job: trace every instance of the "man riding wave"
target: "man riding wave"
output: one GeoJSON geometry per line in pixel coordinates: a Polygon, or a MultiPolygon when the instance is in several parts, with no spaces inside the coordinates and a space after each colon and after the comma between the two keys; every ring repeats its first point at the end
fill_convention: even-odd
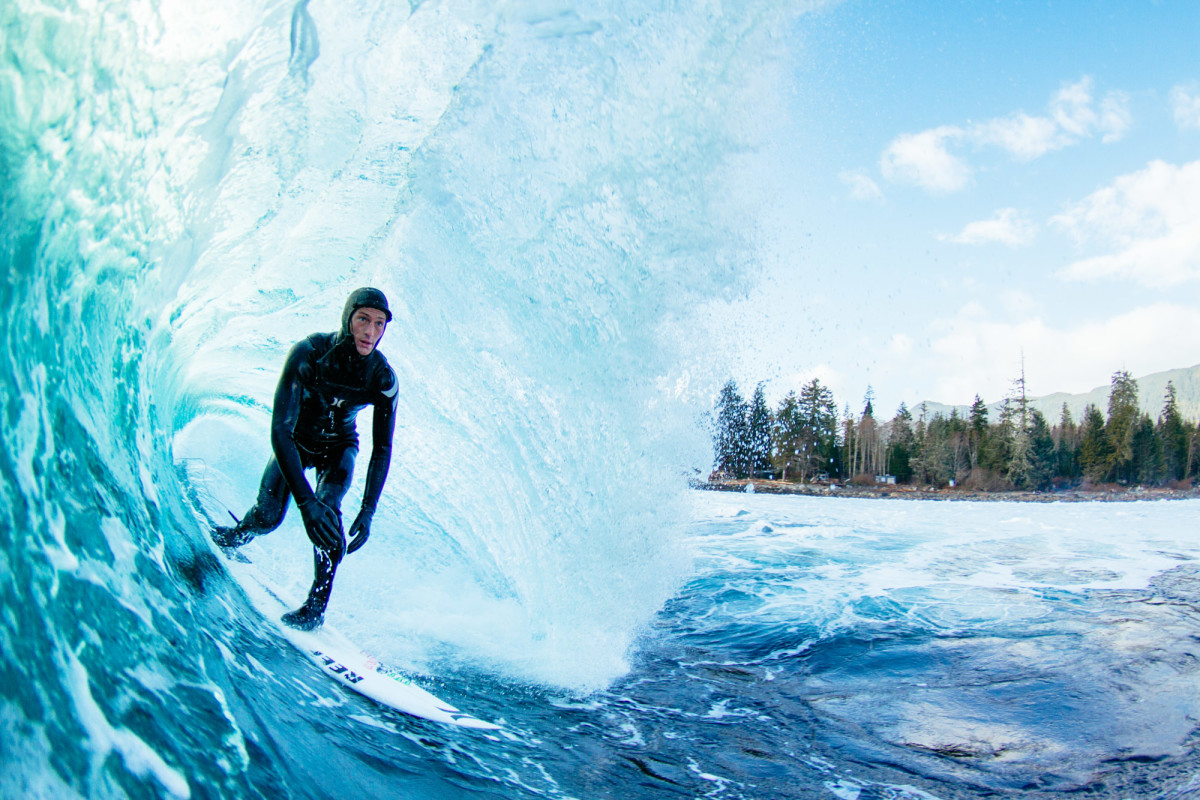
{"type": "Polygon", "coordinates": [[[303,606],[282,616],[283,622],[300,630],[313,630],[322,624],[336,570],[344,555],[357,551],[368,539],[374,513],[388,473],[398,391],[397,377],[377,346],[392,316],[384,293],[367,286],[353,291],[345,304],[340,332],[312,334],[292,347],[286,359],[274,397],[271,430],[272,455],[263,473],[256,502],[234,527],[216,526],[211,537],[220,547],[238,547],[277,528],[283,521],[290,497],[295,500],[314,549],[314,581],[303,606]],[[349,541],[343,530],[340,504],[349,487],[358,450],[356,416],[367,406],[373,407],[372,446],[361,507],[349,529],[349,541]],[[311,487],[304,471],[316,470],[316,488],[311,487]]]}

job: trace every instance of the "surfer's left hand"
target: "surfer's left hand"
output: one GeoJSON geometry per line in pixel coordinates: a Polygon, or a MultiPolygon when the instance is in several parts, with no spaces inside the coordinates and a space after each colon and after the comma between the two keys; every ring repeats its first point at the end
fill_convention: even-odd
{"type": "Polygon", "coordinates": [[[362,546],[367,540],[370,534],[370,526],[373,518],[374,510],[366,508],[362,508],[359,512],[351,526],[348,533],[350,540],[346,552],[349,554],[354,552],[362,546]]]}

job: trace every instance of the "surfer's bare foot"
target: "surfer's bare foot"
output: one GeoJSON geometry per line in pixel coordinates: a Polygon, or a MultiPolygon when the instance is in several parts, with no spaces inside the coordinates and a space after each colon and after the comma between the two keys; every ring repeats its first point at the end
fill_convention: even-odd
{"type": "Polygon", "coordinates": [[[311,631],[320,627],[323,623],[323,613],[313,612],[304,607],[301,608],[284,614],[281,618],[282,622],[290,627],[304,631],[311,631]]]}

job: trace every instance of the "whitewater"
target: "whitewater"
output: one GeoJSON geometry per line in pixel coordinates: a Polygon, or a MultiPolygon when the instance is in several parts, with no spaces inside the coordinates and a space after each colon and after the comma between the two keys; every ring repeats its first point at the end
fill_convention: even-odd
{"type": "MultiPolygon", "coordinates": [[[[0,240],[3,353],[0,368],[0,797],[760,798],[1187,797],[1200,794],[1196,756],[1199,576],[1193,501],[1122,504],[951,504],[703,493],[688,484],[712,460],[701,418],[725,373],[709,313],[752,287],[764,246],[762,138],[783,115],[788,31],[803,25],[810,2],[356,2],[8,1],[0,5],[0,240]],[[393,465],[369,544],[341,567],[328,623],[451,703],[502,726],[499,732],[462,731],[389,711],[332,683],[260,616],[207,534],[208,518],[248,508],[268,453],[269,402],[287,347],[310,332],[335,330],[346,293],[363,284],[384,288],[396,315],[380,345],[401,381],[393,465]]],[[[311,577],[310,549],[294,512],[280,530],[243,548],[255,572],[298,603],[311,577]]]]}

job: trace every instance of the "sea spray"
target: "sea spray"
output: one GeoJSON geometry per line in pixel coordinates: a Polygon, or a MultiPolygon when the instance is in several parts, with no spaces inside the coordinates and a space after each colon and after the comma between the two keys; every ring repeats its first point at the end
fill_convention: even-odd
{"type": "MultiPolygon", "coordinates": [[[[544,4],[485,10],[474,4],[421,6],[405,17],[387,9],[337,17],[334,10],[309,7],[321,49],[302,87],[283,70],[247,62],[243,71],[272,76],[271,83],[244,87],[245,101],[222,133],[238,142],[211,213],[228,224],[198,254],[197,269],[221,278],[195,286],[181,302],[178,341],[189,349],[187,383],[201,408],[176,444],[176,456],[199,458],[225,478],[237,514],[249,503],[264,459],[269,396],[287,345],[311,331],[332,328],[344,292],[367,282],[387,290],[397,315],[382,343],[402,385],[392,474],[381,506],[373,558],[347,561],[331,613],[352,616],[354,630],[410,661],[450,650],[439,670],[470,660],[516,678],[582,689],[597,688],[624,672],[632,638],[674,590],[687,565],[676,543],[688,470],[707,461],[695,407],[675,393],[695,355],[682,335],[697,301],[731,291],[748,265],[744,239],[722,199],[730,152],[747,145],[740,94],[749,82],[748,41],[767,42],[770,27],[761,8],[714,19],[673,10],[544,4]],[[229,413],[245,415],[260,442],[230,454],[217,444],[229,413]]],[[[280,552],[278,579],[301,593],[309,566],[280,552]]],[[[262,541],[262,548],[295,548],[295,539],[262,541]]]]}

